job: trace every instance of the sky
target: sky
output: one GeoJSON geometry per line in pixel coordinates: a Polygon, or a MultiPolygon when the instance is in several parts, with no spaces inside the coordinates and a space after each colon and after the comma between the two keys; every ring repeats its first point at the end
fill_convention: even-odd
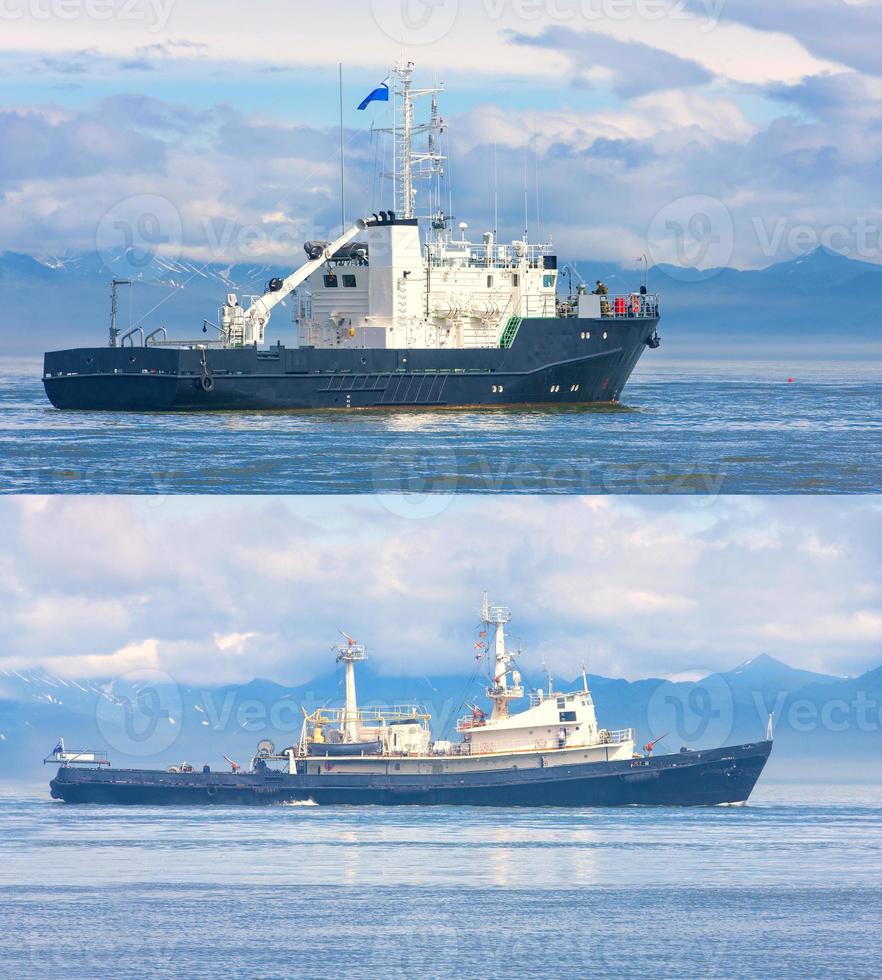
{"type": "Polygon", "coordinates": [[[159,669],[181,683],[224,684],[263,678],[295,685],[333,670],[332,650],[342,628],[366,644],[374,667],[383,674],[471,674],[482,593],[512,610],[511,644],[523,644],[523,667],[538,674],[544,659],[556,677],[573,679],[584,664],[591,673],[619,677],[693,678],[732,668],[763,653],[807,669],[850,677],[882,665],[882,571],[877,543],[882,539],[882,505],[877,498],[724,497],[720,498],[496,498],[455,495],[433,499],[431,508],[400,498],[111,498],[31,497],[0,500],[0,670],[41,668],[75,678],[106,678],[159,669]]]}
{"type": "Polygon", "coordinates": [[[443,109],[449,125],[450,183],[456,216],[481,232],[492,225],[494,182],[499,190],[501,237],[523,235],[525,170],[531,237],[552,238],[563,256],[635,264],[638,256],[707,268],[725,264],[751,269],[792,258],[822,244],[859,259],[879,263],[882,205],[877,192],[882,150],[882,4],[875,0],[506,0],[249,0],[0,0],[0,249],[47,256],[127,244],[126,229],[171,253],[215,261],[301,259],[291,240],[331,234],[340,225],[337,65],[343,61],[349,216],[387,206],[375,174],[382,159],[369,128],[387,123],[383,106],[359,113],[354,108],[402,56],[417,62],[421,82],[445,81],[443,109]]]}

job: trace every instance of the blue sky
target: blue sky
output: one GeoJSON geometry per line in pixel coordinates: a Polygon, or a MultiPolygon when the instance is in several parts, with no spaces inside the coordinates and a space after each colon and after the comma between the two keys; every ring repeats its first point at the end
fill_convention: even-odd
{"type": "Polygon", "coordinates": [[[882,571],[877,543],[882,537],[882,507],[876,498],[488,498],[457,496],[434,500],[431,505],[379,498],[19,498],[0,501],[0,669],[44,668],[67,676],[101,678],[141,669],[161,669],[183,683],[225,683],[263,677],[295,684],[327,671],[339,627],[367,643],[376,668],[394,673],[470,673],[482,590],[514,610],[513,640],[524,642],[524,666],[537,672],[544,658],[558,677],[575,677],[583,662],[595,673],[629,678],[703,676],[767,653],[800,667],[852,676],[882,664],[882,571]]]}
{"type": "Polygon", "coordinates": [[[219,262],[243,258],[240,235],[228,236],[223,248],[207,241],[205,222],[220,220],[263,236],[266,258],[283,259],[271,247],[276,227],[296,222],[329,233],[337,220],[336,64],[345,63],[351,207],[372,210],[382,204],[372,189],[375,159],[367,129],[383,112],[357,113],[354,108],[405,50],[429,81],[436,75],[449,86],[443,107],[450,123],[451,170],[457,215],[480,229],[490,223],[494,146],[499,164],[503,237],[521,232],[523,168],[539,170],[541,191],[531,219],[567,256],[630,263],[647,249],[655,261],[683,258],[698,265],[764,266],[824,243],[864,260],[878,261],[882,211],[877,190],[882,151],[882,15],[876,0],[785,0],[770,7],[755,0],[362,0],[329,0],[321,5],[282,0],[2,0],[0,15],[0,248],[46,255],[93,248],[106,215],[135,221],[143,195],[162,196],[180,215],[181,232],[168,248],[219,262]],[[677,250],[676,237],[698,227],[694,247],[677,250]]]}

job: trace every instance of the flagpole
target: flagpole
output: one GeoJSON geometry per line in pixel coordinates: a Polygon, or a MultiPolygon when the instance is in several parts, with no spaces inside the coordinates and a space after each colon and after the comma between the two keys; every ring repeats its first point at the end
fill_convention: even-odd
{"type": "Polygon", "coordinates": [[[347,227],[346,216],[345,168],[344,116],[343,91],[343,65],[341,61],[339,64],[339,94],[340,116],[340,160],[341,182],[341,207],[342,229],[345,231],[347,227]]]}

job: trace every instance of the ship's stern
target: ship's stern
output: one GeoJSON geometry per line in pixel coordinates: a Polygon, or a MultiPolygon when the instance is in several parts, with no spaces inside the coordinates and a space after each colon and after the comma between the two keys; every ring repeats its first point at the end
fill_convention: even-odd
{"type": "Polygon", "coordinates": [[[180,377],[180,350],[143,347],[102,348],[81,348],[49,352],[44,355],[43,383],[46,394],[53,406],[59,409],[151,411],[171,408],[174,404],[180,377]]]}

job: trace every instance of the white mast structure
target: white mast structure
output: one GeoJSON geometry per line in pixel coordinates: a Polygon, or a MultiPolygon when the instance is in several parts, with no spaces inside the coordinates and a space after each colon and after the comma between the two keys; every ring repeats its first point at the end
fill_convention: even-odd
{"type": "Polygon", "coordinates": [[[523,697],[524,693],[519,672],[514,669],[514,654],[507,651],[505,641],[505,625],[511,621],[511,612],[507,607],[489,605],[488,594],[485,592],[483,598],[482,621],[485,626],[491,626],[495,629],[494,644],[494,659],[491,683],[486,690],[486,694],[493,703],[493,708],[490,720],[494,721],[509,718],[509,702],[523,697]],[[511,672],[511,686],[507,681],[511,672]]]}
{"type": "Polygon", "coordinates": [[[393,151],[393,170],[390,176],[395,186],[396,217],[408,220],[418,217],[437,218],[441,210],[440,191],[425,214],[417,215],[416,201],[417,191],[416,180],[439,181],[444,174],[446,157],[439,152],[439,137],[444,131],[444,120],[439,116],[437,95],[444,91],[443,85],[417,89],[413,87],[414,62],[397,63],[391,73],[394,117],[392,128],[377,130],[392,135],[393,151]],[[432,96],[432,109],[429,121],[423,124],[415,123],[414,103],[417,98],[432,96]],[[415,138],[428,133],[428,144],[425,150],[415,149],[415,138]]]}
{"type": "MultiPolygon", "coordinates": [[[[300,345],[320,349],[453,350],[510,347],[525,317],[557,318],[557,261],[549,244],[531,244],[523,239],[500,245],[495,228],[484,233],[479,243],[467,240],[468,223],[459,223],[463,234],[454,238],[447,175],[448,157],[440,151],[446,126],[438,107],[439,85],[416,88],[413,61],[395,65],[389,76],[391,125],[376,131],[391,137],[393,168],[382,176],[392,179],[394,209],[382,210],[365,224],[366,253],[360,261],[347,254],[336,260],[335,253],[359,231],[327,247],[308,272],[311,299],[308,313],[296,315],[300,345]],[[432,108],[425,123],[416,120],[415,101],[429,97],[432,108]],[[420,185],[428,185],[429,193],[419,192],[420,185]]],[[[245,319],[241,330],[229,332],[244,335],[246,344],[264,330],[264,306],[282,297],[303,278],[299,272],[296,277],[277,284],[281,291],[262,296],[247,313],[227,309],[222,324],[226,331],[233,314],[245,319]]]]}
{"type": "Polygon", "coordinates": [[[357,704],[355,678],[355,663],[367,660],[365,646],[356,642],[353,638],[344,633],[347,643],[336,646],[336,662],[345,664],[345,706],[341,721],[346,743],[356,743],[359,739],[359,714],[357,704]]]}

